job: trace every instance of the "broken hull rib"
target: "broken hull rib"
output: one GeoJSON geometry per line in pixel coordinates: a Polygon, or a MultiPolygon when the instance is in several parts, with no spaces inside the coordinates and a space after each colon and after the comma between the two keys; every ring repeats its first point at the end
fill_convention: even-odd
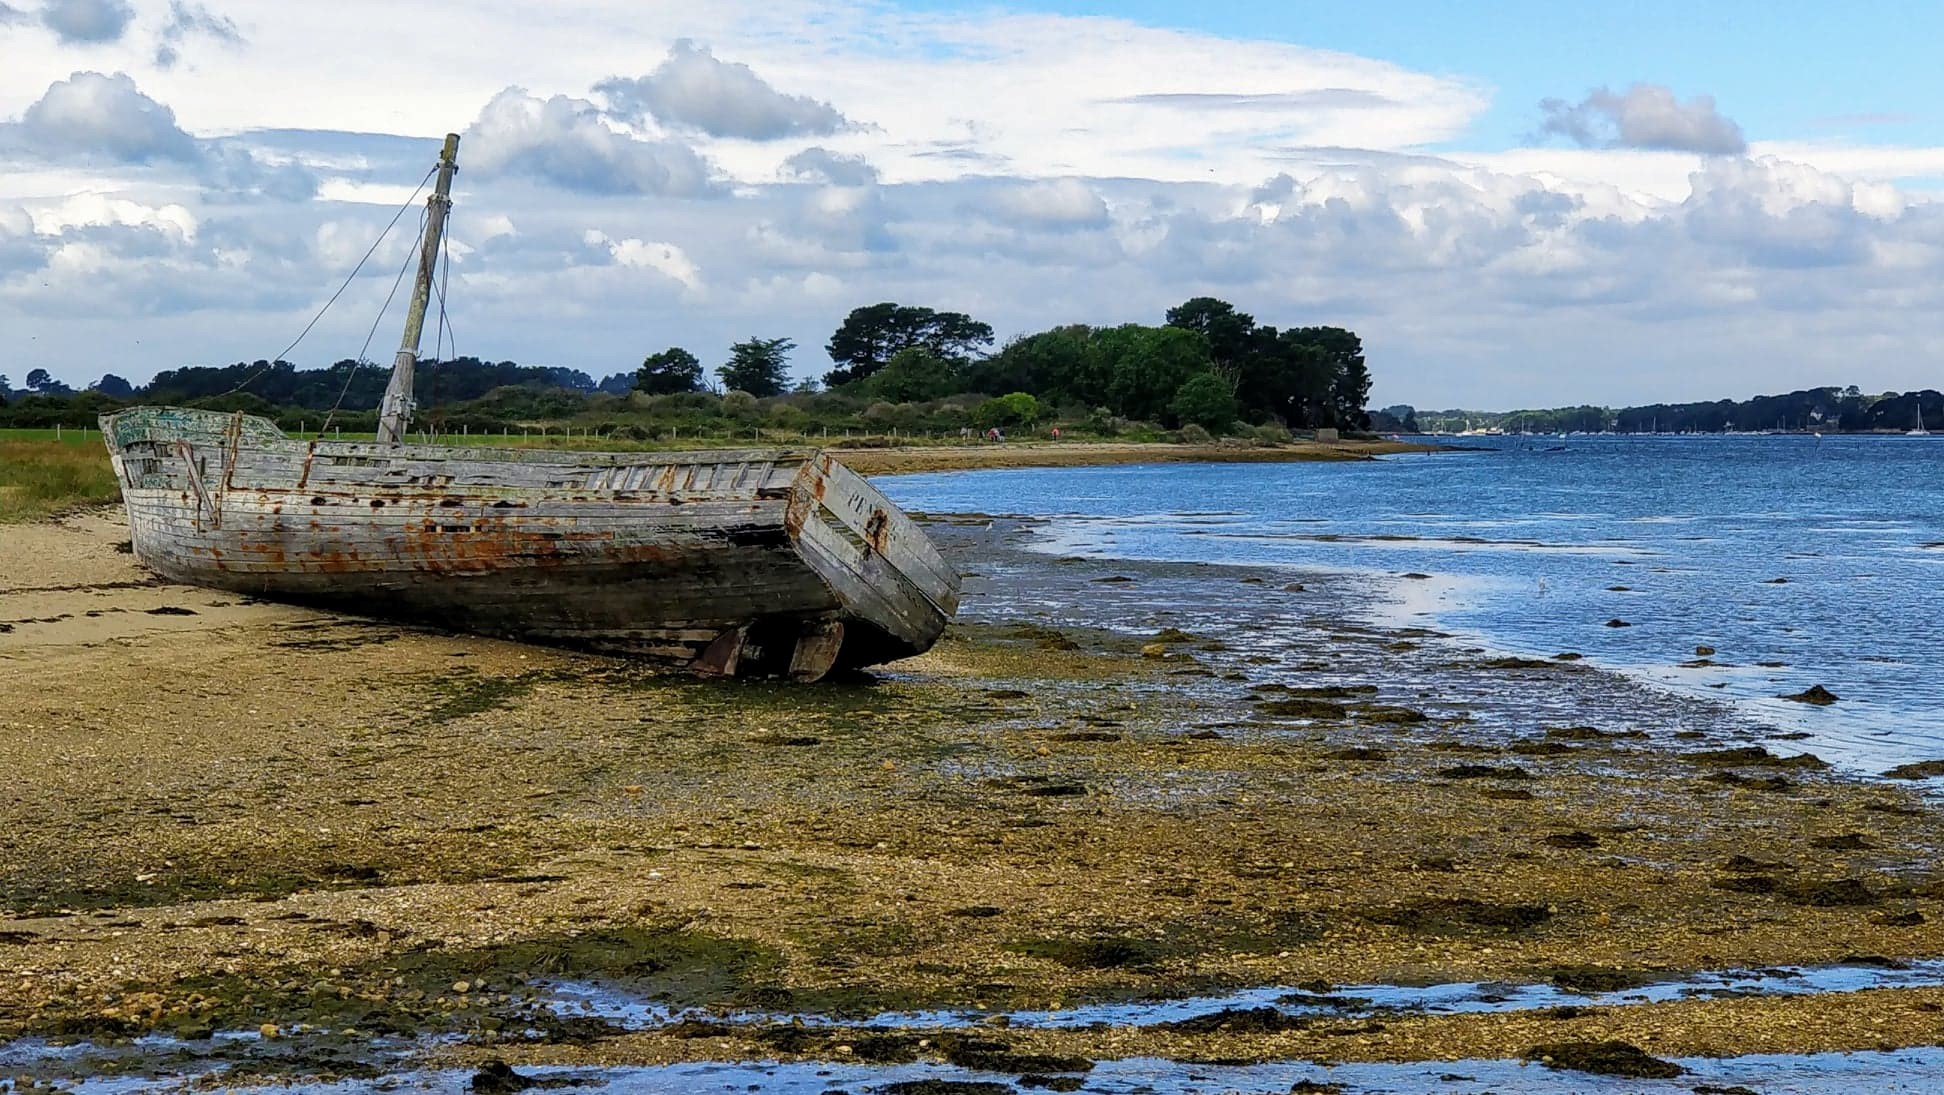
{"type": "Polygon", "coordinates": [[[922,652],[935,642],[957,605],[958,578],[919,529],[869,484],[827,454],[803,450],[620,454],[291,441],[263,419],[170,408],[136,408],[103,418],[102,426],[120,478],[137,558],[171,580],[382,617],[409,619],[471,632],[634,655],[712,672],[814,679],[835,668],[875,664],[922,652]]]}

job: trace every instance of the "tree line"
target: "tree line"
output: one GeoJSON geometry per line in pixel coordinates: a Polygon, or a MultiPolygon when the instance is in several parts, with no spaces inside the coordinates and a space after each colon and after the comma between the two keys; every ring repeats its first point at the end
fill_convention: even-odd
{"type": "Polygon", "coordinates": [[[1868,394],[1853,386],[1827,386],[1735,400],[1648,404],[1615,409],[1593,406],[1487,412],[1462,410],[1422,411],[1403,405],[1381,409],[1373,415],[1376,430],[1404,432],[1459,432],[1468,428],[1526,432],[1709,433],[1781,431],[1804,432],[1904,432],[1922,425],[1934,431],[1944,429],[1944,393],[1933,390],[1868,394]]]}
{"type": "MultiPolygon", "coordinates": [[[[1298,427],[1368,428],[1365,408],[1371,381],[1358,335],[1336,326],[1276,329],[1216,298],[1198,297],[1166,312],[1164,325],[1064,326],[1015,338],[991,354],[993,328],[962,313],[887,302],[852,310],[824,347],[834,367],[821,378],[828,390],[902,404],[931,402],[968,392],[1000,399],[1021,394],[1045,406],[1099,408],[1117,417],[1220,431],[1240,422],[1298,427]]],[[[789,355],[796,346],[788,339],[752,339],[732,346],[729,361],[716,370],[724,388],[767,398],[790,389],[789,355]]],[[[682,347],[673,347],[647,357],[637,375],[637,388],[657,395],[704,389],[701,360],[682,347]]]]}
{"type": "MultiPolygon", "coordinates": [[[[673,346],[648,355],[636,370],[596,379],[579,370],[466,357],[422,363],[415,376],[415,395],[424,413],[500,424],[573,417],[593,408],[616,410],[600,397],[744,396],[758,401],[826,394],[820,409],[850,407],[854,416],[884,422],[958,423],[983,428],[1063,420],[1147,424],[1166,431],[1190,426],[1217,433],[1254,426],[1367,428],[1370,379],[1359,336],[1340,327],[1270,327],[1222,300],[1200,296],[1166,312],[1162,325],[1064,326],[1013,338],[995,350],[992,326],[962,313],[888,302],[853,309],[823,347],[832,365],[819,381],[792,378],[792,339],[756,337],[735,343],[713,371],[685,347],[673,346]]],[[[314,422],[336,407],[343,423],[360,422],[376,408],[388,379],[388,367],[345,359],[321,369],[301,369],[283,360],[167,369],[142,386],[110,373],[78,393],[36,368],[18,393],[0,376],[0,425],[82,424],[91,416],[135,401],[239,409],[297,423],[314,422]]],[[[656,404],[699,412],[702,402],[656,404]]]]}

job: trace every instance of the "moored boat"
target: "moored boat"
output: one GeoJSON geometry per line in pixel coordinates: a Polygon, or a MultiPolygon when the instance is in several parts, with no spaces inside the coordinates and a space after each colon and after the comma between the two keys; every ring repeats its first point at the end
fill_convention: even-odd
{"type": "Polygon", "coordinates": [[[170,407],[134,407],[102,418],[101,425],[121,486],[137,558],[170,580],[371,615],[420,621],[464,631],[640,656],[713,674],[819,679],[833,670],[877,664],[922,652],[935,643],[957,606],[958,576],[918,527],[872,486],[825,451],[780,448],[672,453],[616,453],[406,444],[414,365],[458,140],[448,136],[430,206],[418,282],[374,442],[290,439],[263,417],[170,407]]]}

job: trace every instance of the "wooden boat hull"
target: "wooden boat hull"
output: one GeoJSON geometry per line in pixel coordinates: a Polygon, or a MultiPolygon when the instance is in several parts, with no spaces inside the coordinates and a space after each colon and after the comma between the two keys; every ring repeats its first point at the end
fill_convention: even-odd
{"type": "Polygon", "coordinates": [[[805,450],[619,454],[288,440],[263,418],[170,408],[135,408],[101,419],[128,513],[134,552],[143,563],[171,580],[375,616],[408,619],[470,632],[635,655],[715,673],[816,679],[833,669],[881,663],[921,652],[934,644],[957,605],[958,578],[922,532],[874,488],[827,453],[805,450]]]}

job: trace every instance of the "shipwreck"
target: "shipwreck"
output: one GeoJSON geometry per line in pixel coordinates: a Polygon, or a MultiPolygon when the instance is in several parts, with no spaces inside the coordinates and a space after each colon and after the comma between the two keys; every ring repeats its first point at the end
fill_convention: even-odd
{"type": "Polygon", "coordinates": [[[373,442],[290,438],[261,416],[169,407],[134,407],[100,419],[127,510],[134,553],[142,563],[172,581],[487,635],[637,656],[710,674],[816,680],[835,670],[883,663],[923,652],[935,643],[958,605],[958,575],[914,522],[831,453],[808,448],[614,453],[408,443],[413,377],[456,164],[458,136],[447,135],[428,202],[416,283],[373,442]]]}

